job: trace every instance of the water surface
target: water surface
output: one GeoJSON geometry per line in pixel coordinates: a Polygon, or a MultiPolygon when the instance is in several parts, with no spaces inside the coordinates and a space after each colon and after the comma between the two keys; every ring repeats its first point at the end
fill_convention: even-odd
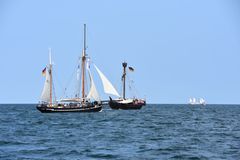
{"type": "Polygon", "coordinates": [[[0,159],[40,159],[70,159],[68,160],[77,159],[212,159],[240,159],[240,106],[234,105],[208,105],[204,107],[200,106],[178,105],[147,105],[141,110],[126,111],[124,110],[112,110],[106,106],[103,111],[98,113],[41,113],[35,109],[35,105],[15,105],[0,105],[0,159]]]}

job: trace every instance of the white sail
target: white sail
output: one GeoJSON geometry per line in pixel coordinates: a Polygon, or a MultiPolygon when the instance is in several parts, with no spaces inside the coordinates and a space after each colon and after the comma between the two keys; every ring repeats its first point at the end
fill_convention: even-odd
{"type": "Polygon", "coordinates": [[[120,97],[120,96],[116,90],[111,83],[105,76],[98,68],[94,63],[94,66],[96,69],[102,81],[102,83],[104,88],[104,92],[108,94],[114,95],[118,97],[120,97]]]}
{"type": "Polygon", "coordinates": [[[97,101],[100,101],[100,98],[94,83],[92,75],[89,68],[87,66],[88,74],[89,72],[90,82],[90,90],[87,96],[88,99],[91,99],[92,98],[97,101]]]}
{"type": "Polygon", "coordinates": [[[189,100],[189,104],[192,104],[193,101],[191,97],[189,100]]]}
{"type": "Polygon", "coordinates": [[[193,97],[192,103],[195,104],[197,102],[195,97],[194,99],[193,97]]]}
{"type": "Polygon", "coordinates": [[[206,101],[202,98],[200,98],[199,103],[203,105],[207,104],[206,103],[206,101]]]}
{"type": "Polygon", "coordinates": [[[45,79],[46,77],[43,90],[41,96],[41,101],[48,102],[50,102],[50,74],[51,70],[50,72],[49,67],[50,66],[46,67],[46,72],[45,79]]]}

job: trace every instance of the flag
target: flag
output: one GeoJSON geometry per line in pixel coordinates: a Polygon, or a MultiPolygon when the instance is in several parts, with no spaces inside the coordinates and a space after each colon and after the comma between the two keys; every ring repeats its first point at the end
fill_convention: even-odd
{"type": "Polygon", "coordinates": [[[45,76],[46,74],[46,66],[42,71],[42,75],[45,76]]]}
{"type": "Polygon", "coordinates": [[[134,69],[133,67],[132,67],[128,67],[130,71],[132,71],[133,73],[134,69]]]}

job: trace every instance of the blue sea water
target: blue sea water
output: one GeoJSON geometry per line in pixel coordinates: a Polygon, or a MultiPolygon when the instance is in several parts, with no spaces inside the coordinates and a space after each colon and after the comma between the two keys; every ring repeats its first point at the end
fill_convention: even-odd
{"type": "Polygon", "coordinates": [[[159,159],[225,159],[229,160],[233,159],[240,160],[240,106],[234,105],[209,105],[205,106],[173,105],[148,105],[140,110],[112,110],[108,107],[105,107],[102,112],[96,113],[40,113],[35,107],[35,105],[9,105],[2,105],[0,107],[0,159],[8,160],[21,159],[37,159],[41,160],[48,159],[67,159],[71,160],[78,159],[159,159]]]}

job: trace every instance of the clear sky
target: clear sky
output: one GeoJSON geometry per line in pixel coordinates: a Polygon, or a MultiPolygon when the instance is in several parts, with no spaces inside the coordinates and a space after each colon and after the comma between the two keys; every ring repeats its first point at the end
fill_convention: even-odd
{"type": "MultiPolygon", "coordinates": [[[[240,103],[240,0],[123,0],[119,1],[109,0],[89,0],[85,1],[79,0],[23,0],[19,1],[11,0],[0,0],[0,66],[1,70],[0,89],[0,103],[34,103],[38,102],[44,82],[41,72],[48,61],[48,48],[52,47],[55,76],[55,86],[58,98],[63,94],[63,88],[67,86],[73,74],[77,59],[81,54],[83,43],[83,24],[87,23],[87,37],[88,53],[92,60],[114,84],[119,89],[122,69],[121,62],[125,60],[136,69],[131,76],[135,83],[139,97],[146,97],[148,103],[187,103],[189,97],[204,97],[208,103],[229,103],[233,104],[240,103]]],[[[100,86],[99,78],[95,75],[97,86],[100,86]]],[[[102,98],[107,97],[100,91],[102,98]]]]}

